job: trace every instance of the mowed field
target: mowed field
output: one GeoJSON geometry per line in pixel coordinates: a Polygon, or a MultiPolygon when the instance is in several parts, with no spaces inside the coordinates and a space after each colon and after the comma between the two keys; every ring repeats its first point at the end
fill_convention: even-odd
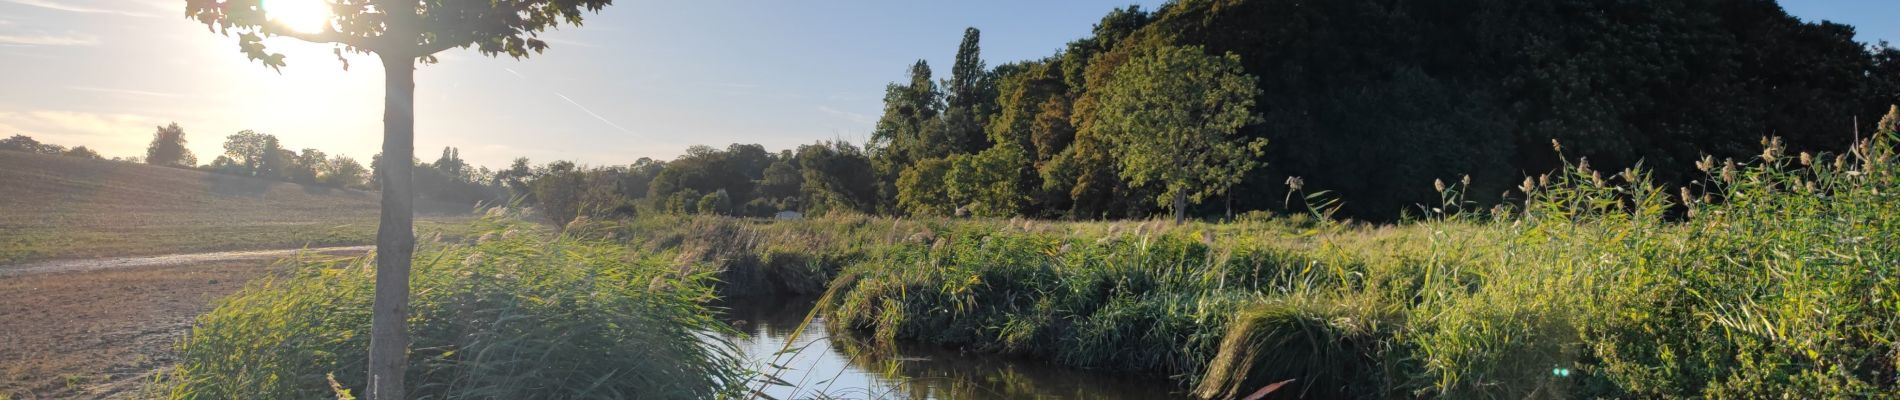
{"type": "MultiPolygon", "coordinates": [[[[35,260],[115,257],[234,250],[270,249],[371,244],[379,211],[378,193],[292,184],[269,180],[147,165],[0,151],[0,267],[35,260]]],[[[454,230],[467,220],[470,207],[418,199],[418,232],[454,230]]]]}

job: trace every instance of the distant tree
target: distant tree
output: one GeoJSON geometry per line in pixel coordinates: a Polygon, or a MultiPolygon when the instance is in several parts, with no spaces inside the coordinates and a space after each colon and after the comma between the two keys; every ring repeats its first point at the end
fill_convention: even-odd
{"type": "Polygon", "coordinates": [[[698,213],[713,215],[729,215],[732,211],[732,200],[729,193],[722,189],[712,193],[708,193],[699,199],[696,208],[698,213]]]}
{"type": "Polygon", "coordinates": [[[802,177],[796,163],[796,159],[781,159],[770,164],[763,172],[763,176],[758,185],[758,198],[780,201],[791,198],[796,198],[802,185],[802,177]]]}
{"type": "Polygon", "coordinates": [[[584,175],[574,163],[566,161],[556,161],[546,165],[538,176],[531,184],[538,207],[538,211],[555,223],[564,226],[582,214],[582,199],[586,182],[584,175]]]}
{"type": "Polygon", "coordinates": [[[327,186],[343,188],[365,188],[365,176],[368,171],[354,159],[343,156],[338,156],[330,159],[329,164],[320,179],[320,183],[327,186]]]}
{"type": "Polygon", "coordinates": [[[960,206],[950,197],[947,176],[953,164],[949,159],[928,159],[919,162],[904,170],[896,182],[899,195],[898,203],[902,210],[912,215],[927,216],[934,216],[952,215],[960,206]]]}
{"type": "Polygon", "coordinates": [[[984,125],[994,104],[995,89],[980,54],[980,31],[974,27],[966,29],[955,58],[951,78],[946,84],[948,92],[947,103],[943,116],[944,132],[946,142],[933,145],[947,147],[944,155],[974,153],[988,146],[988,141],[984,131],[984,125]]]}
{"type": "Polygon", "coordinates": [[[286,168],[285,177],[292,182],[309,185],[318,183],[319,179],[331,165],[326,154],[316,149],[306,148],[288,162],[286,168]]]}
{"type": "MultiPolygon", "coordinates": [[[[251,130],[243,130],[235,134],[228,136],[223,146],[225,150],[224,157],[228,158],[231,163],[241,167],[242,175],[251,176],[257,175],[264,162],[267,152],[266,138],[271,136],[266,134],[261,134],[251,130]]],[[[269,143],[276,143],[273,136],[269,143]]]]}
{"type": "Polygon", "coordinates": [[[810,214],[819,215],[836,212],[874,212],[880,199],[876,172],[872,169],[872,162],[860,149],[846,142],[834,141],[800,146],[795,155],[800,172],[802,184],[800,192],[802,210],[810,214]]]}
{"type": "Polygon", "coordinates": [[[885,108],[864,150],[871,155],[877,178],[876,185],[878,198],[872,207],[886,211],[894,211],[898,194],[893,184],[905,168],[920,160],[945,157],[950,153],[942,122],[939,116],[943,108],[943,96],[932,77],[931,69],[925,60],[919,60],[909,68],[909,82],[905,84],[893,83],[887,86],[884,101],[885,108]]]}
{"type": "Polygon", "coordinates": [[[291,161],[297,156],[288,150],[284,149],[279,140],[273,135],[262,135],[262,148],[254,174],[256,176],[272,179],[287,180],[291,161]]]}
{"type": "Polygon", "coordinates": [[[1161,187],[1161,204],[1171,204],[1176,222],[1185,221],[1187,205],[1224,193],[1260,164],[1257,160],[1266,141],[1236,138],[1236,132],[1258,119],[1250,113],[1257,93],[1256,79],[1243,73],[1238,55],[1211,56],[1198,46],[1162,46],[1139,52],[1115,71],[1099,106],[1097,128],[1110,141],[1122,177],[1137,186],[1154,185],[1161,187]]]}
{"type": "Polygon", "coordinates": [[[175,122],[165,126],[157,127],[152,141],[148,147],[144,162],[152,165],[179,167],[192,167],[196,165],[196,158],[188,148],[184,130],[175,122]]]}
{"type": "Polygon", "coordinates": [[[83,145],[74,147],[66,151],[61,155],[90,159],[101,160],[105,158],[83,145]]]}
{"type": "Polygon", "coordinates": [[[467,164],[459,156],[459,149],[452,147],[444,147],[442,154],[431,166],[440,171],[444,174],[459,179],[465,179],[469,172],[467,164]]]}
{"type": "Polygon", "coordinates": [[[950,168],[938,184],[947,187],[948,196],[967,215],[987,217],[1005,217],[1019,215],[1028,197],[1022,190],[1022,179],[1025,171],[1029,171],[1031,167],[1024,150],[1013,144],[1003,144],[977,154],[952,156],[950,160],[950,168]]]}
{"type": "Polygon", "coordinates": [[[15,135],[6,139],[0,141],[0,150],[27,152],[38,153],[42,151],[42,144],[33,138],[23,135],[15,135]]]}
{"type": "Polygon", "coordinates": [[[523,157],[512,160],[509,168],[496,172],[495,178],[512,193],[516,196],[532,200],[532,191],[528,183],[533,179],[535,174],[528,158],[523,157]]]}

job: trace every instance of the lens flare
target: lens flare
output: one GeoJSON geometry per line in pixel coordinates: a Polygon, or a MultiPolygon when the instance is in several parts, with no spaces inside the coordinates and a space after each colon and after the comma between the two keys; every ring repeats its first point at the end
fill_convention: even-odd
{"type": "Polygon", "coordinates": [[[266,16],[271,20],[287,28],[298,32],[309,33],[321,32],[329,24],[331,17],[331,10],[326,0],[263,0],[262,5],[266,16]]]}

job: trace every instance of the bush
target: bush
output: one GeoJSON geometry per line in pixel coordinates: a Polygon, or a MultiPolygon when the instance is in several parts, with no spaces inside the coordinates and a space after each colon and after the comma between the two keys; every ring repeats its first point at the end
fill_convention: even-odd
{"type": "MultiPolygon", "coordinates": [[[[407,373],[411,398],[664,398],[699,399],[732,394],[743,370],[730,346],[709,333],[728,329],[698,304],[711,298],[707,275],[680,276],[661,262],[630,257],[624,247],[551,235],[536,227],[490,220],[494,226],[475,245],[427,244],[418,252],[412,277],[411,354],[407,373]]],[[[262,279],[221,302],[214,311],[199,318],[182,344],[180,365],[162,380],[172,398],[305,398],[334,397],[326,375],[355,392],[362,392],[369,336],[374,263],[367,257],[339,260],[306,258],[291,261],[289,276],[262,279]]]]}

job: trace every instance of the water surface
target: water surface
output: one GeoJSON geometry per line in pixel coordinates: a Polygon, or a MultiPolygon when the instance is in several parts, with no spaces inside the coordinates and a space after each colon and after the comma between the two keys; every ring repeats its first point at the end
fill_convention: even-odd
{"type": "Polygon", "coordinates": [[[766,395],[778,399],[940,399],[944,400],[993,399],[1187,399],[1185,395],[1173,392],[1173,384],[1163,379],[1120,376],[1056,366],[1031,360],[980,353],[967,353],[921,345],[882,349],[850,333],[832,333],[820,317],[799,331],[798,327],[813,305],[813,299],[748,299],[723,302],[723,317],[745,334],[730,338],[757,370],[771,372],[784,382],[777,384],[752,384],[766,395]]]}

